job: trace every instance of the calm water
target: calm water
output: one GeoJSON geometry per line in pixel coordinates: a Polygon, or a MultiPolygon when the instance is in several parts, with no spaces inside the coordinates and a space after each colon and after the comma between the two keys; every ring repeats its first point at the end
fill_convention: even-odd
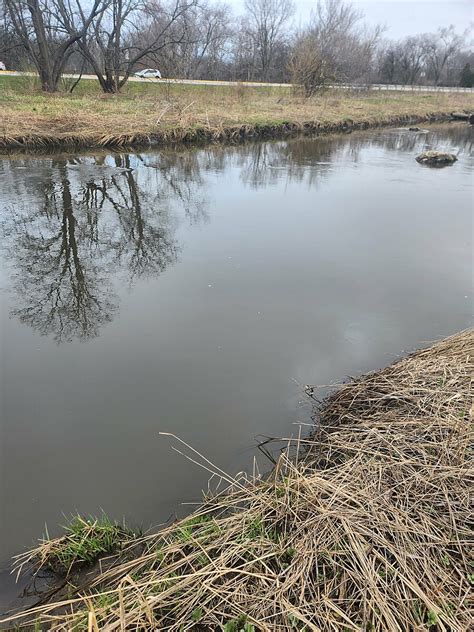
{"type": "MultiPolygon", "coordinates": [[[[297,431],[296,422],[308,423],[309,408],[301,406],[301,384],[327,384],[387,364],[403,352],[470,325],[472,310],[472,209],[473,135],[467,125],[432,128],[427,135],[391,130],[322,139],[139,154],[57,155],[53,157],[13,157],[0,160],[1,201],[0,300],[1,403],[0,568],[5,568],[11,555],[31,545],[48,524],[51,534],[70,512],[97,513],[102,509],[115,518],[146,526],[168,519],[182,501],[196,501],[209,476],[171,450],[171,441],[158,432],[172,431],[231,473],[251,466],[257,436],[286,436],[297,431]],[[458,163],[437,171],[417,164],[414,159],[420,151],[433,147],[459,152],[458,163]]],[[[3,574],[3,607],[13,596],[3,574]]]]}

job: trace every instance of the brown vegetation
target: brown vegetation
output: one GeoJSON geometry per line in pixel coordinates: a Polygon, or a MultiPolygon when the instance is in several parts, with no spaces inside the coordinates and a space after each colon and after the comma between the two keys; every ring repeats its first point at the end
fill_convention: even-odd
{"type": "MultiPolygon", "coordinates": [[[[445,119],[454,110],[474,110],[474,96],[469,94],[427,93],[407,93],[327,91],[309,99],[292,94],[288,88],[273,89],[236,86],[205,86],[170,84],[151,85],[129,84],[130,91],[118,96],[100,96],[89,88],[78,95],[50,95],[20,90],[13,84],[0,94],[0,149],[6,150],[26,148],[69,147],[118,147],[179,142],[195,142],[236,141],[253,137],[279,137],[300,132],[320,133],[385,125],[396,125],[445,119]]],[[[96,83],[88,79],[87,85],[96,83]]]]}
{"type": "Polygon", "coordinates": [[[469,526],[469,492],[472,487],[472,384],[474,372],[474,330],[469,330],[417,352],[380,371],[368,374],[341,387],[327,400],[320,413],[316,431],[310,440],[291,442],[268,478],[230,478],[188,447],[190,456],[229,484],[226,491],[208,500],[196,514],[140,541],[142,552],[137,558],[123,559],[94,579],[85,594],[28,611],[26,619],[45,623],[55,630],[151,630],[315,630],[466,631],[473,620],[468,601],[473,578],[469,557],[473,534],[469,526]]]}

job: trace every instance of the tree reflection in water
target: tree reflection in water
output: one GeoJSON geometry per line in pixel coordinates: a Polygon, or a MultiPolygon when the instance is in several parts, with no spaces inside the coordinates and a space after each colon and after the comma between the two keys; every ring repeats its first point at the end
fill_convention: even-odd
{"type": "MultiPolygon", "coordinates": [[[[233,147],[214,146],[197,151],[181,151],[173,150],[135,155],[101,155],[93,157],[17,158],[1,161],[2,191],[10,206],[2,222],[5,250],[14,270],[13,290],[19,307],[14,308],[13,315],[42,334],[53,336],[58,343],[75,339],[86,340],[97,336],[102,326],[111,321],[120,302],[112,284],[117,275],[125,276],[130,286],[140,278],[156,276],[177,260],[179,248],[175,235],[180,215],[192,224],[208,221],[204,174],[223,173],[237,167],[242,185],[256,189],[290,181],[314,188],[331,175],[335,164],[345,159],[355,164],[361,160],[361,150],[368,147],[394,151],[417,153],[437,142],[437,132],[427,134],[393,130],[385,130],[374,133],[296,139],[288,142],[256,143],[233,147]]],[[[472,137],[462,125],[443,129],[443,143],[449,142],[451,151],[472,152],[472,137]]]]}
{"type": "Polygon", "coordinates": [[[179,250],[174,235],[176,225],[172,203],[178,200],[190,222],[205,219],[205,210],[198,173],[184,181],[182,177],[183,165],[175,160],[162,161],[159,169],[153,168],[139,179],[138,174],[144,175],[143,170],[134,168],[131,163],[141,158],[116,155],[112,159],[102,156],[97,158],[45,159],[41,165],[41,177],[35,176],[30,159],[14,165],[7,175],[6,189],[10,188],[9,197],[28,199],[28,203],[10,207],[2,222],[2,232],[8,259],[13,267],[15,302],[21,306],[12,309],[12,315],[41,334],[51,336],[59,343],[75,339],[86,340],[97,336],[102,326],[111,321],[120,301],[111,282],[115,274],[123,272],[131,285],[140,277],[156,276],[176,261],[179,250]]]}

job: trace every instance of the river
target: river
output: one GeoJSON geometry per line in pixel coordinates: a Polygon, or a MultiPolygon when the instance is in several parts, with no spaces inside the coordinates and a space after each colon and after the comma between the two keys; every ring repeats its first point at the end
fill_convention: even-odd
{"type": "MultiPolygon", "coordinates": [[[[432,126],[425,132],[389,129],[321,138],[124,154],[15,155],[0,157],[1,202],[0,207],[0,441],[0,604],[7,608],[16,591],[7,573],[10,556],[29,547],[48,530],[53,535],[73,512],[108,515],[146,529],[190,508],[207,486],[209,475],[171,449],[174,442],[159,432],[173,432],[229,473],[252,468],[257,442],[266,437],[289,437],[310,422],[311,407],[303,395],[304,384],[328,385],[387,364],[408,351],[472,324],[472,219],[473,129],[464,124],[432,126]],[[416,164],[415,155],[431,147],[456,152],[459,160],[452,167],[433,169],[416,164]]],[[[261,469],[269,464],[259,455],[261,469]]]]}

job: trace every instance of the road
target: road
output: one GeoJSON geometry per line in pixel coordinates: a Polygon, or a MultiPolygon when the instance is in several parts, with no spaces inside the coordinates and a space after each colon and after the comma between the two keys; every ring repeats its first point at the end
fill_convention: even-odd
{"type": "MultiPolygon", "coordinates": [[[[292,84],[278,83],[246,82],[237,82],[217,80],[202,80],[180,79],[167,78],[157,79],[149,79],[132,76],[127,80],[132,82],[153,83],[164,83],[190,85],[217,86],[222,86],[243,85],[247,87],[263,87],[286,88],[292,88],[292,84]]],[[[30,72],[8,71],[1,71],[0,76],[13,76],[36,77],[36,73],[30,72]]],[[[79,75],[66,73],[62,75],[63,78],[72,79],[77,79],[79,75]]],[[[88,75],[84,74],[80,79],[97,80],[96,75],[88,75]]]]}
{"type": "MultiPolygon", "coordinates": [[[[431,86],[375,84],[368,85],[340,84],[336,84],[327,87],[338,89],[385,91],[426,92],[457,92],[474,93],[474,88],[452,87],[441,86],[437,87],[431,86]]],[[[188,85],[216,86],[233,86],[240,85],[246,87],[256,87],[277,88],[292,89],[294,84],[282,83],[240,82],[217,80],[206,80],[174,79],[170,78],[162,79],[144,79],[132,76],[128,80],[132,82],[151,83],[162,83],[188,85]]],[[[34,72],[1,71],[0,76],[36,76],[34,72]]],[[[82,79],[93,80],[97,80],[96,75],[82,75],[82,79]]],[[[64,74],[63,78],[78,79],[78,74],[64,74]]]]}

